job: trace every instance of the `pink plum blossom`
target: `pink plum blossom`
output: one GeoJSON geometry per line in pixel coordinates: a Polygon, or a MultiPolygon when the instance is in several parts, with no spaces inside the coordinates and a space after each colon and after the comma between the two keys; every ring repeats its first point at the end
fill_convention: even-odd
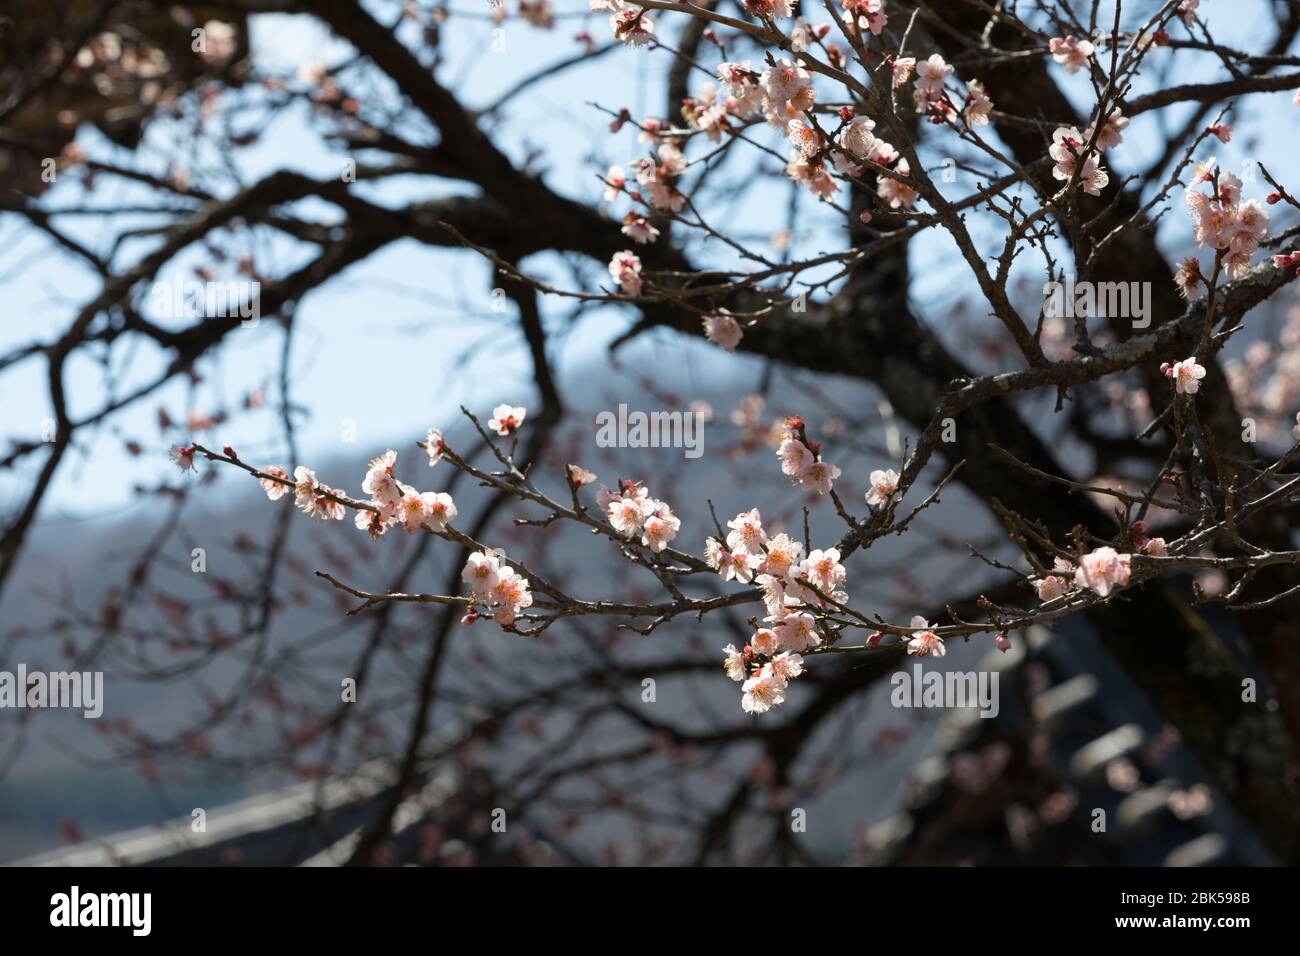
{"type": "Polygon", "coordinates": [[[500,404],[494,408],[492,416],[488,423],[488,428],[503,437],[510,435],[520,427],[526,416],[526,409],[521,406],[511,406],[507,404],[500,404]]]}
{"type": "Polygon", "coordinates": [[[767,540],[767,536],[762,526],[761,515],[756,507],[748,512],[742,512],[726,524],[731,530],[727,536],[726,545],[732,551],[738,551],[762,557],[763,547],[767,540]]]}
{"type": "Polygon", "coordinates": [[[723,648],[724,654],[723,668],[728,678],[737,682],[745,681],[745,667],[743,655],[733,644],[728,644],[723,648]]]}
{"type": "MultiPolygon", "coordinates": [[[[259,482],[269,500],[274,501],[278,500],[288,492],[290,486],[281,481],[277,481],[266,478],[259,478],[259,482]]],[[[261,469],[264,474],[285,480],[289,479],[287,472],[279,466],[267,466],[261,469]]]]}
{"type": "Polygon", "coordinates": [[[1114,589],[1128,585],[1130,575],[1131,555],[1118,553],[1111,547],[1101,547],[1083,556],[1075,573],[1075,585],[1092,590],[1102,597],[1108,596],[1114,589]]]}
{"type": "Polygon", "coordinates": [[[498,557],[494,552],[473,552],[469,557],[461,576],[462,580],[469,584],[474,595],[486,595],[496,586],[499,576],[500,566],[498,557]]]}
{"type": "Polygon", "coordinates": [[[1174,382],[1178,394],[1196,394],[1200,386],[1200,380],[1206,376],[1206,369],[1196,362],[1195,358],[1188,358],[1175,363],[1171,368],[1170,375],[1174,382]]]}
{"type": "Polygon", "coordinates": [[[914,616],[910,623],[910,627],[918,630],[907,640],[907,654],[917,656],[932,656],[941,657],[946,654],[946,646],[943,640],[936,635],[932,629],[934,625],[929,624],[924,617],[914,616]]]}
{"type": "Polygon", "coordinates": [[[872,471],[869,477],[870,487],[865,497],[866,503],[873,508],[881,508],[895,499],[899,480],[899,475],[893,469],[872,471]]]}
{"type": "Polygon", "coordinates": [[[1088,39],[1078,40],[1071,34],[1064,37],[1054,37],[1049,40],[1049,49],[1053,58],[1059,65],[1063,66],[1066,72],[1071,74],[1087,64],[1089,58],[1094,54],[1095,47],[1088,39]]]}
{"type": "Polygon", "coordinates": [[[1053,570],[1058,573],[1047,575],[1036,580],[1034,584],[1039,599],[1045,602],[1061,596],[1069,590],[1069,576],[1074,574],[1074,566],[1069,562],[1059,557],[1054,560],[1053,570]]]}
{"type": "Polygon", "coordinates": [[[773,671],[769,663],[757,673],[742,684],[742,708],[746,713],[761,714],[784,702],[786,685],[773,671]]]}
{"type": "Polygon", "coordinates": [[[196,450],[194,446],[183,446],[175,443],[169,450],[169,458],[182,472],[189,471],[196,471],[194,460],[196,450]]]}
{"type": "Polygon", "coordinates": [[[642,267],[639,257],[629,251],[625,250],[614,254],[608,268],[609,273],[618,285],[623,293],[630,296],[640,296],[642,289],[641,271],[642,267]]]}
{"type": "Polygon", "coordinates": [[[703,327],[707,340],[729,352],[734,352],[743,336],[743,332],[738,322],[724,309],[720,309],[718,313],[703,317],[703,327]]]}

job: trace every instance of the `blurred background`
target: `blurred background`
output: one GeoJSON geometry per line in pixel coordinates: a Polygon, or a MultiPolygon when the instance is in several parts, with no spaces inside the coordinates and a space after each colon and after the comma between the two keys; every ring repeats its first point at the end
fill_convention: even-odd
{"type": "MultiPolygon", "coordinates": [[[[585,597],[653,598],[652,580],[579,530],[515,525],[535,513],[428,462],[417,444],[433,426],[461,453],[483,455],[461,405],[485,420],[499,401],[526,406],[537,481],[563,494],[565,464],[644,482],[683,519],[677,547],[701,555],[713,521],[758,506],[769,529],[834,541],[839,523],[830,502],[790,486],[773,455],[783,417],[799,413],[842,471],[841,497],[860,509],[870,471],[897,464],[948,380],[1017,361],[942,232],[924,232],[851,277],[826,268],[791,334],[754,332],[733,356],[704,341],[693,317],[534,293],[435,227],[440,220],[554,287],[595,290],[623,239],[600,177],[648,149],[617,115],[664,119],[708,77],[677,68],[668,50],[624,50],[583,0],[550,4],[220,2],[204,4],[59,0],[36,8],[0,0],[0,530],[0,669],[103,671],[105,714],[0,709],[0,862],[262,865],[697,864],[1189,865],[1290,863],[1297,851],[1295,761],[1275,675],[1238,614],[1193,603],[1193,583],[1213,595],[1229,583],[1214,573],[1151,584],[1116,610],[1014,635],[1006,654],[975,638],[925,667],[999,673],[1000,713],[891,707],[889,678],[900,662],[831,655],[814,660],[779,711],[754,720],[721,670],[722,646],[749,639],[748,608],[667,623],[647,638],[602,620],[562,622],[536,641],[458,620],[455,609],[394,605],[364,611],[313,574],[322,569],[361,589],[455,593],[464,556],[445,541],[393,532],[373,542],[347,521],[318,524],[267,498],[247,474],[205,463],[182,474],[167,460],[173,443],[230,446],[248,463],[311,466],[323,481],[358,496],[367,460],[392,447],[402,481],[455,495],[462,525],[585,597]],[[620,406],[703,415],[704,455],[691,460],[678,448],[598,448],[595,416],[620,406]],[[261,282],[261,321],[168,315],[153,289],[192,280],[261,282]],[[1260,682],[1259,701],[1247,708],[1236,693],[1244,676],[1260,682]],[[343,680],[357,680],[357,702],[340,702],[343,680]]],[[[991,441],[1084,480],[1143,489],[1166,450],[1132,439],[1161,409],[1138,374],[1083,388],[1058,412],[1053,392],[991,406],[917,485],[928,491],[961,459],[964,471],[905,536],[881,539],[848,566],[853,601],[893,621],[972,608],[980,593],[1032,607],[1033,592],[972,555],[1018,561],[990,501],[1034,504],[1051,530],[1113,527],[1108,505],[1014,472],[987,450],[991,441]]],[[[754,148],[701,164],[691,197],[707,221],[783,263],[867,240],[840,210],[797,191],[773,156],[754,148]]],[[[1264,446],[1286,450],[1300,390],[1300,305],[1287,289],[1257,308],[1223,359],[1224,399],[1257,421],[1264,446]]],[[[1113,184],[1146,202],[1162,187],[1185,145],[1225,104],[1190,102],[1136,116],[1111,164],[1113,184]]],[[[1202,146],[1262,197],[1256,163],[1282,173],[1300,142],[1289,92],[1235,103],[1232,141],[1202,146]]],[[[1204,14],[1224,48],[1272,51],[1271,70],[1295,67],[1295,4],[1205,2],[1204,14]]],[[[1137,238],[1168,307],[1171,264],[1194,251],[1185,214],[1176,207],[1137,238]]],[[[1185,49],[1154,59],[1134,93],[1229,75],[1214,52],[1185,49]]],[[[664,224],[660,241],[702,268],[735,268],[737,251],[718,240],[664,224]]],[[[954,195],[974,189],[983,157],[918,130],[926,164],[954,163],[954,195]]],[[[1086,118],[1092,86],[1036,59],[1014,83],[1041,84],[1086,118]]],[[[1013,269],[1013,292],[1029,317],[1041,303],[1041,265],[1013,269]]],[[[664,15],[661,36],[716,66],[707,40],[664,15]]],[[[963,48],[922,3],[923,36],[958,62],[963,48]]],[[[1000,246],[1002,221],[974,211],[969,226],[981,246],[1000,246]]],[[[762,55],[722,30],[731,60],[762,55]]],[[[1138,23],[1161,5],[1132,3],[1124,20],[1138,23]]],[[[1259,631],[1295,635],[1284,611],[1259,631]]],[[[780,134],[758,127],[753,140],[777,148],[780,134]]],[[[693,581],[700,594],[735,586],[693,581]]]]}

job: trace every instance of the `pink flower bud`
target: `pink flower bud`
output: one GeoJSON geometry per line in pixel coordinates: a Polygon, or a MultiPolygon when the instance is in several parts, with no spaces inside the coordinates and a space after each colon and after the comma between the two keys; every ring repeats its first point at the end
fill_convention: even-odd
{"type": "Polygon", "coordinates": [[[1002,653],[1006,653],[1011,647],[1011,642],[1005,633],[998,633],[995,637],[994,641],[995,645],[1002,653]]]}
{"type": "Polygon", "coordinates": [[[1272,191],[1266,197],[1265,202],[1270,205],[1274,205],[1281,201],[1281,194],[1277,191],[1272,191]]]}

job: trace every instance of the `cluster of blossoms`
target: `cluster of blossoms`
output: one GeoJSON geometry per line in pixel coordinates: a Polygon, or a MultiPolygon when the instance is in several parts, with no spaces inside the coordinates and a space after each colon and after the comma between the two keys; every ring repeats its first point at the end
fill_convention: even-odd
{"type": "MultiPolygon", "coordinates": [[[[1216,158],[1211,158],[1197,166],[1191,183],[1184,193],[1184,200],[1194,220],[1193,234],[1198,246],[1208,245],[1221,257],[1225,275],[1230,279],[1236,279],[1246,272],[1252,258],[1268,231],[1269,215],[1257,200],[1241,201],[1241,180],[1233,174],[1220,170],[1216,158]],[[1210,183],[1211,192],[1207,194],[1196,188],[1205,183],[1210,183]]],[[[1191,258],[1181,264],[1176,280],[1183,296],[1189,300],[1200,297],[1204,282],[1196,258],[1191,258]]]]}
{"type": "MultiPolygon", "coordinates": [[[[823,644],[815,615],[808,609],[825,605],[822,594],[841,605],[849,599],[843,588],[847,574],[836,548],[814,550],[801,560],[802,545],[783,533],[769,537],[763,528],[758,510],[742,513],[730,522],[726,542],[711,537],[706,546],[706,558],[725,580],[753,580],[762,592],[767,614],[744,648],[726,645],[723,666],[728,677],[742,684],[742,708],[748,713],[762,713],[784,702],[788,682],[803,672],[803,654],[823,644]]],[[[915,632],[907,639],[907,653],[919,656],[944,656],[946,645],[924,618],[917,616],[910,623],[915,632]]],[[[878,633],[869,643],[878,642],[878,633]]]]}
{"type": "MultiPolygon", "coordinates": [[[[867,168],[853,160],[859,160],[886,167],[892,166],[900,179],[883,176],[878,177],[877,192],[880,199],[892,209],[910,209],[915,203],[918,192],[904,181],[911,173],[907,159],[901,159],[898,150],[891,144],[875,135],[875,122],[867,117],[854,115],[846,109],[841,111],[842,126],[836,140],[842,151],[834,153],[833,164],[838,172],[853,177],[863,176],[867,168]],[[852,158],[846,158],[845,152],[852,158]]],[[[868,221],[870,216],[864,215],[864,221],[868,221]]]]}
{"type": "Polygon", "coordinates": [[[721,63],[716,70],[717,79],[727,89],[727,95],[719,99],[716,85],[710,82],[703,85],[700,92],[683,103],[683,117],[692,128],[704,131],[712,141],[719,141],[723,129],[730,128],[730,118],[744,120],[763,114],[773,126],[784,126],[784,121],[777,112],[782,102],[788,103],[793,95],[795,100],[813,104],[812,78],[806,72],[798,70],[790,60],[784,59],[782,68],[770,67],[761,73],[754,71],[749,60],[721,63]],[[793,83],[781,83],[780,79],[787,72],[793,83]],[[769,88],[776,95],[776,99],[769,98],[769,88]]]}
{"type": "MultiPolygon", "coordinates": [[[[1129,585],[1131,573],[1131,554],[1117,552],[1113,547],[1103,546],[1082,556],[1077,566],[1064,558],[1056,557],[1051,572],[1039,577],[1033,583],[1040,600],[1046,602],[1065,595],[1072,586],[1091,591],[1104,598],[1117,589],[1129,585]]],[[[1165,556],[1167,552],[1165,538],[1147,536],[1147,524],[1141,520],[1130,524],[1130,537],[1137,554],[1152,556],[1165,556]]]]}
{"type": "Polygon", "coordinates": [[[510,628],[521,610],[534,604],[528,580],[503,561],[500,553],[489,551],[471,553],[462,572],[462,580],[470,586],[473,603],[461,623],[469,624],[478,619],[480,608],[490,613],[498,625],[510,628]]]}
{"type": "Polygon", "coordinates": [[[879,36],[888,23],[888,17],[885,11],[884,0],[841,0],[843,22],[850,31],[866,31],[875,36],[879,36]]]}
{"type": "MultiPolygon", "coordinates": [[[[658,161],[647,157],[638,158],[629,164],[638,189],[629,189],[625,170],[617,165],[609,167],[605,175],[605,199],[611,202],[624,192],[636,202],[662,212],[677,213],[684,207],[687,198],[676,187],[676,181],[686,171],[688,163],[677,139],[665,138],[659,141],[656,150],[658,161]]],[[[615,253],[609,265],[609,273],[624,294],[634,296],[642,294],[641,259],[629,249],[615,253]]],[[[655,242],[661,233],[641,211],[633,210],[625,214],[621,231],[635,242],[642,245],[655,242]]],[[[657,139],[657,133],[651,130],[651,139],[657,139]]]]}
{"type": "MultiPolygon", "coordinates": [[[[596,501],[612,527],[625,537],[631,539],[639,534],[641,544],[658,553],[663,551],[677,535],[682,523],[666,503],[651,497],[643,483],[621,478],[616,492],[601,484],[596,501]]],[[[595,479],[583,469],[570,465],[570,476],[576,487],[595,479]]]]}
{"type": "MultiPolygon", "coordinates": [[[[399,523],[409,534],[424,529],[442,533],[458,512],[451,496],[445,493],[423,492],[394,478],[393,470],[397,455],[392,449],[369,461],[362,488],[374,510],[359,509],[355,517],[355,525],[375,539],[399,523]]],[[[298,465],[292,479],[296,504],[304,513],[321,520],[342,520],[346,508],[338,500],[344,493],[320,482],[313,470],[298,465]]],[[[270,500],[279,500],[288,490],[289,475],[280,466],[265,466],[259,481],[270,500]]],[[[435,464],[441,454],[441,436],[432,429],[429,433],[430,465],[435,464]]]]}
{"type": "Polygon", "coordinates": [[[734,83],[722,77],[734,89],[741,90],[741,96],[728,96],[719,98],[717,86],[711,82],[704,83],[696,94],[683,100],[681,110],[682,116],[689,128],[703,132],[710,142],[719,142],[724,131],[731,131],[731,118],[749,116],[761,109],[761,88],[748,77],[748,60],[743,68],[732,64],[725,64],[735,69],[734,83]]]}
{"type": "MultiPolygon", "coordinates": [[[[648,157],[640,157],[629,164],[639,187],[644,191],[644,195],[639,191],[628,192],[632,199],[642,203],[647,202],[656,209],[663,211],[678,212],[685,206],[685,197],[676,187],[676,180],[686,172],[688,163],[678,141],[666,137],[657,144],[657,161],[648,157]]],[[[626,181],[621,169],[616,166],[610,168],[606,178],[607,189],[618,183],[618,190],[625,189],[626,181]]],[[[641,242],[654,241],[656,234],[645,237],[641,242]]]]}
{"type": "Polygon", "coordinates": [[[842,470],[821,458],[821,444],[807,438],[805,424],[801,417],[796,416],[786,420],[787,434],[779,446],[776,453],[781,460],[781,470],[794,483],[823,495],[831,491],[833,481],[840,476],[842,470]]]}
{"type": "MultiPolygon", "coordinates": [[[[1102,152],[1120,145],[1129,120],[1117,106],[1108,111],[1099,131],[1094,121],[1082,134],[1076,127],[1059,127],[1054,132],[1048,154],[1054,162],[1053,175],[1057,180],[1068,182],[1073,178],[1077,168],[1079,182],[1086,193],[1096,196],[1109,184],[1109,174],[1100,164],[1102,152]],[[1093,148],[1087,148],[1095,137],[1093,148]]],[[[1064,65],[1067,72],[1074,72],[1093,55],[1093,45],[1085,40],[1076,42],[1072,36],[1051,39],[1050,48],[1056,61],[1064,65]]]]}
{"type": "Polygon", "coordinates": [[[731,679],[742,683],[742,707],[746,713],[761,714],[784,702],[789,681],[801,675],[804,669],[802,655],[782,648],[779,639],[772,629],[764,628],[756,632],[750,642],[740,651],[732,643],[725,646],[724,670],[731,679]]]}
{"type": "MultiPolygon", "coordinates": [[[[724,62],[717,67],[718,85],[707,83],[683,103],[682,114],[688,127],[702,132],[714,142],[733,126],[761,116],[770,125],[781,130],[793,148],[786,169],[787,175],[822,199],[829,199],[840,190],[831,170],[854,178],[865,173],[865,161],[888,167],[900,162],[898,150],[873,135],[874,122],[845,108],[840,111],[841,126],[832,145],[809,118],[817,100],[813,77],[796,55],[815,40],[820,41],[830,32],[827,26],[812,28],[800,17],[791,32],[794,57],[773,57],[761,71],[754,69],[750,61],[724,62]]],[[[853,29],[879,34],[887,19],[882,0],[843,0],[845,22],[853,29]]],[[[878,187],[882,198],[894,208],[910,208],[917,195],[905,182],[882,176],[878,187]]],[[[969,123],[986,123],[990,104],[981,89],[972,91],[969,123]]],[[[753,14],[772,17],[789,16],[789,4],[760,2],[745,5],[753,14]]],[[[932,82],[930,68],[936,62],[950,73],[940,57],[932,57],[925,66],[925,80],[918,79],[921,88],[932,82]]],[[[895,79],[910,72],[916,61],[908,58],[895,67],[895,79]]],[[[833,44],[824,46],[832,63],[842,62],[843,53],[833,44]]],[[[904,161],[894,171],[905,180],[910,171],[904,161]]],[[[942,79],[937,92],[942,94],[942,79]]]]}
{"type": "MultiPolygon", "coordinates": [[[[742,684],[742,707],[746,712],[761,713],[783,702],[789,680],[803,672],[803,654],[822,645],[823,637],[814,612],[847,603],[846,572],[838,548],[814,549],[804,558],[803,545],[784,532],[768,536],[757,508],[729,520],[725,539],[711,536],[706,542],[705,559],[724,581],[754,582],[762,594],[766,612],[763,623],[742,650],[727,644],[723,666],[728,676],[742,684]]],[[[794,416],[785,421],[777,453],[784,473],[797,484],[826,494],[841,471],[820,459],[820,444],[808,440],[803,419],[794,416]]],[[[946,646],[927,621],[919,616],[912,619],[906,652],[920,656],[944,656],[946,646]]],[[[899,499],[899,475],[891,470],[872,471],[866,501],[871,508],[883,508],[899,499]]],[[[869,646],[878,643],[881,636],[877,631],[868,641],[869,646]]]]}
{"type": "Polygon", "coordinates": [[[982,84],[975,80],[968,82],[966,96],[959,108],[956,100],[951,98],[945,84],[954,73],[954,69],[940,54],[932,54],[927,60],[918,61],[911,57],[894,58],[890,62],[893,88],[898,89],[904,87],[914,71],[916,76],[913,92],[913,101],[916,112],[928,115],[931,122],[937,124],[952,122],[960,115],[968,128],[988,125],[993,104],[982,84]]]}
{"type": "Polygon", "coordinates": [[[613,37],[626,45],[635,46],[647,44],[654,40],[654,23],[644,9],[627,3],[623,0],[590,0],[590,11],[595,12],[611,12],[609,21],[613,37]]]}
{"type": "MultiPolygon", "coordinates": [[[[361,490],[368,496],[370,508],[358,507],[354,523],[374,540],[399,523],[409,534],[422,530],[444,533],[459,511],[448,493],[422,492],[394,477],[397,452],[388,450],[368,463],[361,490]]],[[[461,576],[471,587],[472,601],[462,623],[471,623],[486,611],[503,627],[511,627],[520,611],[533,605],[529,583],[497,553],[485,551],[471,554],[461,576]]],[[[320,520],[341,520],[345,514],[345,493],[320,482],[313,470],[298,465],[291,478],[283,467],[272,465],[260,469],[258,480],[270,500],[277,501],[292,490],[298,507],[305,513],[320,520]]],[[[644,531],[643,543],[661,551],[681,524],[661,502],[648,502],[636,526],[644,531]]],[[[526,417],[526,408],[501,403],[493,411],[488,427],[502,437],[514,435],[526,417]]],[[[440,431],[430,428],[424,445],[431,468],[441,461],[447,449],[440,431]]],[[[183,471],[193,470],[197,446],[173,445],[169,457],[183,471]]],[[[576,466],[569,466],[570,481],[575,489],[594,480],[596,476],[576,466]]],[[[229,445],[223,450],[230,459],[238,458],[229,445]]]]}
{"type": "MultiPolygon", "coordinates": [[[[758,77],[763,96],[761,107],[767,122],[774,127],[783,128],[791,121],[800,118],[805,112],[813,109],[816,97],[812,76],[801,64],[788,58],[782,57],[774,60],[758,77]]],[[[730,64],[725,63],[719,66],[719,75],[729,71],[730,64]]]]}
{"type": "MultiPolygon", "coordinates": [[[[795,181],[807,184],[816,195],[825,199],[839,190],[825,166],[825,151],[820,132],[803,124],[804,115],[814,108],[816,97],[812,74],[796,60],[781,56],[774,59],[760,72],[754,71],[749,60],[721,63],[716,70],[718,79],[728,94],[720,98],[714,83],[706,83],[698,93],[683,103],[682,115],[690,127],[704,132],[712,140],[717,141],[724,130],[730,130],[732,118],[742,122],[761,115],[769,125],[782,130],[795,148],[786,171],[795,181]]],[[[799,32],[801,48],[805,47],[812,32],[805,27],[799,32]]]]}
{"type": "MultiPolygon", "coordinates": [[[[375,540],[398,523],[410,534],[424,529],[441,534],[457,516],[458,510],[451,496],[444,492],[423,492],[397,479],[393,474],[397,453],[390,449],[369,462],[361,489],[369,498],[370,508],[357,508],[355,525],[375,540]]],[[[303,466],[296,467],[292,476],[280,465],[267,465],[259,470],[258,481],[270,501],[278,501],[292,488],[296,506],[306,514],[319,520],[342,520],[347,512],[342,500],[348,498],[346,493],[320,481],[313,470],[303,466]]],[[[494,410],[489,426],[503,436],[514,433],[526,414],[525,408],[500,405],[494,410]]],[[[196,446],[172,445],[169,458],[184,472],[195,470],[196,446]]],[[[424,443],[431,468],[442,459],[445,447],[441,432],[431,428],[424,443]]],[[[233,460],[239,457],[228,445],[223,451],[233,460]]]]}
{"type": "Polygon", "coordinates": [[[705,559],[724,581],[753,582],[761,589],[768,614],[767,620],[779,634],[793,626],[802,637],[789,649],[801,651],[818,644],[821,640],[811,631],[812,615],[800,616],[794,609],[825,604],[823,595],[840,604],[848,600],[844,589],[847,574],[837,548],[815,549],[802,558],[803,545],[783,532],[770,537],[763,527],[759,510],[740,513],[727,523],[728,531],[725,540],[712,536],[706,541],[705,559]]]}
{"type": "MultiPolygon", "coordinates": [[[[409,534],[424,529],[440,534],[458,514],[456,504],[448,493],[422,492],[396,479],[393,473],[397,455],[391,448],[369,462],[362,484],[362,491],[368,495],[371,508],[357,508],[355,525],[376,540],[393,526],[400,523],[409,534]]],[[[319,520],[343,520],[347,508],[340,499],[347,499],[346,493],[321,482],[313,470],[304,466],[296,466],[292,476],[280,465],[268,465],[260,469],[258,480],[269,500],[278,501],[292,488],[296,505],[303,513],[319,520]]],[[[194,471],[195,446],[173,445],[169,457],[183,471],[194,471]]],[[[431,467],[441,459],[444,447],[440,432],[430,429],[426,443],[431,467]]],[[[505,409],[516,412],[522,420],[523,410],[500,406],[495,413],[499,418],[505,409]]],[[[238,459],[235,453],[228,445],[224,452],[232,459],[238,459]]]]}
{"type": "MultiPolygon", "coordinates": [[[[918,197],[909,165],[894,146],[874,136],[875,122],[846,107],[839,111],[840,127],[832,133],[824,133],[811,117],[817,100],[813,76],[798,56],[814,42],[821,43],[832,63],[844,63],[844,54],[833,44],[822,43],[830,27],[811,27],[799,16],[791,29],[791,56],[772,57],[758,70],[747,60],[719,64],[716,82],[708,81],[682,103],[681,112],[685,125],[716,142],[738,125],[760,118],[783,133],[792,148],[786,167],[787,176],[827,201],[841,189],[835,174],[855,178],[865,175],[870,163],[879,174],[876,189],[880,201],[892,209],[912,209],[918,197]]],[[[675,184],[687,167],[680,139],[669,134],[666,122],[648,119],[639,125],[645,138],[656,145],[657,157],[634,160],[629,174],[620,166],[609,167],[605,179],[607,201],[623,193],[653,210],[677,213],[687,201],[675,184]]],[[[901,86],[916,72],[915,102],[919,111],[930,113],[933,122],[946,122],[960,114],[968,127],[987,125],[993,104],[978,81],[968,84],[964,104],[951,99],[944,86],[954,70],[937,54],[918,64],[915,58],[890,59],[895,88],[901,86]]],[[[627,42],[645,42],[650,28],[641,8],[618,0],[589,0],[593,11],[611,11],[615,36],[627,42]]],[[[850,30],[879,35],[887,22],[883,0],[842,0],[843,18],[850,30]]],[[[629,250],[621,250],[612,257],[608,270],[623,295],[642,295],[641,258],[629,250]]],[[[730,351],[740,339],[740,327],[726,315],[710,315],[704,321],[707,337],[730,351]]],[[[640,210],[625,213],[622,232],[639,245],[654,242],[661,233],[640,210]]],[[[749,0],[744,7],[751,15],[772,20],[794,15],[788,0],[749,0]]],[[[625,110],[610,128],[616,130],[631,118],[625,110]]],[[[862,213],[864,223],[872,218],[869,208],[862,213]]]]}
{"type": "MultiPolygon", "coordinates": [[[[303,513],[319,520],[342,520],[345,515],[345,507],[334,498],[343,492],[319,482],[313,470],[298,465],[293,472],[295,504],[303,513]]],[[[275,500],[284,494],[286,486],[278,482],[259,479],[270,500],[275,500]]],[[[263,471],[276,477],[284,477],[284,470],[276,466],[270,466],[263,471]]]]}
{"type": "MultiPolygon", "coordinates": [[[[362,486],[362,491],[369,496],[375,511],[358,511],[355,521],[358,528],[367,531],[373,540],[382,535],[391,527],[400,523],[409,534],[424,528],[441,533],[459,512],[448,493],[422,492],[396,479],[392,473],[397,456],[395,451],[390,450],[370,461],[362,486]]],[[[431,456],[430,465],[435,463],[431,456]]]]}
{"type": "Polygon", "coordinates": [[[1084,192],[1097,197],[1109,182],[1109,175],[1100,164],[1100,152],[1105,148],[1102,144],[1104,138],[1109,139],[1112,145],[1119,141],[1120,126],[1108,137],[1107,132],[1117,120],[1126,124],[1122,117],[1113,116],[1096,138],[1096,149],[1088,149],[1087,144],[1092,138],[1092,126],[1087,134],[1081,134],[1077,127],[1058,127],[1053,134],[1049,155],[1054,162],[1053,175],[1056,180],[1070,182],[1078,169],[1078,181],[1084,192]]]}
{"type": "Polygon", "coordinates": [[[836,549],[815,550],[801,560],[803,545],[783,532],[770,537],[764,529],[759,511],[754,509],[729,521],[726,541],[711,536],[706,545],[706,559],[724,580],[755,581],[762,590],[767,614],[764,627],[758,629],[741,652],[729,644],[725,649],[724,669],[731,679],[742,682],[742,707],[749,713],[762,713],[784,701],[787,682],[802,673],[802,653],[823,643],[813,615],[805,610],[806,604],[821,604],[820,598],[804,581],[838,601],[848,599],[842,588],[847,574],[836,549]]]}

